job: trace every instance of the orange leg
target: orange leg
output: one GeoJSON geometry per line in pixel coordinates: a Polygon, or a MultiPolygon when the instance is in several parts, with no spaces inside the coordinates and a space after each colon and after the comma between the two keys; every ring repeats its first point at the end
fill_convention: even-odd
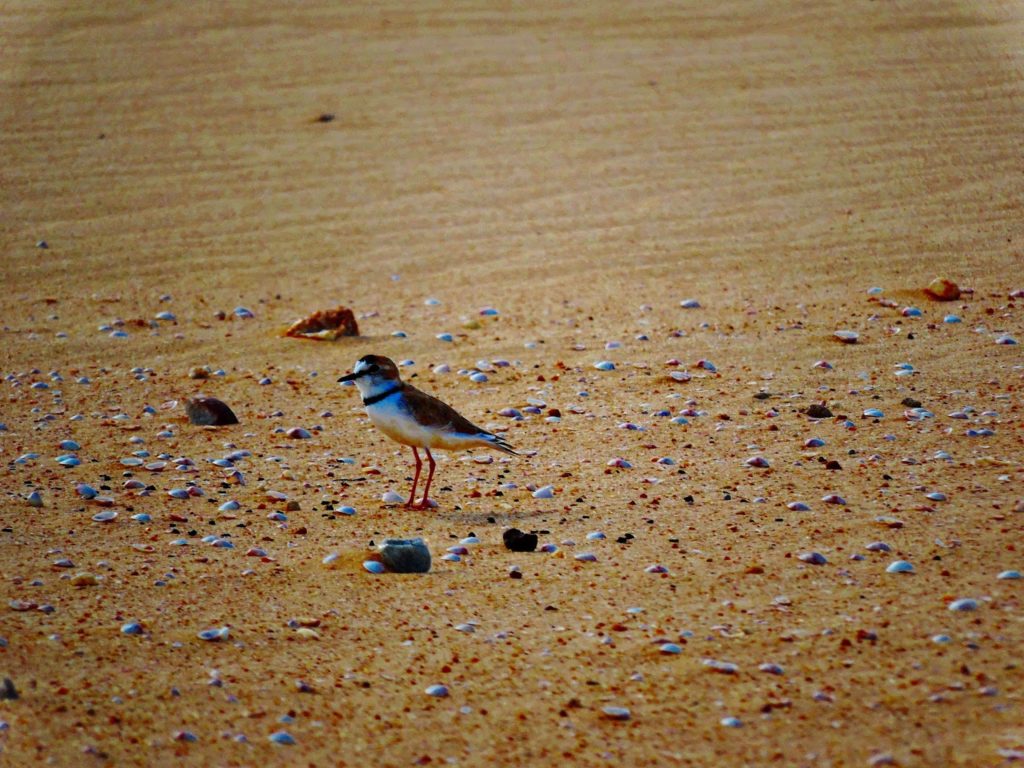
{"type": "Polygon", "coordinates": [[[412,507],[414,500],[419,477],[421,472],[422,462],[416,447],[412,447],[416,463],[416,466],[412,488],[410,496],[405,506],[408,507],[412,507]]]}
{"type": "Polygon", "coordinates": [[[434,473],[436,464],[429,448],[424,448],[428,459],[429,465],[429,470],[423,497],[417,508],[424,509],[428,508],[429,502],[429,490],[434,473]]]}

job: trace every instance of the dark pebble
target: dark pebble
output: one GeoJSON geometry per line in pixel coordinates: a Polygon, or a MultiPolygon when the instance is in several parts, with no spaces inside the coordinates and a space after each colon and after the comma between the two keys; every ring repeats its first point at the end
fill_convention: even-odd
{"type": "Polygon", "coordinates": [[[922,407],[922,402],[911,397],[905,397],[901,402],[901,404],[907,407],[912,408],[917,408],[922,407]]]}
{"type": "Polygon", "coordinates": [[[429,572],[431,565],[431,554],[425,542],[420,538],[414,539],[385,539],[379,550],[380,559],[389,571],[397,573],[424,573],[429,572]]]}
{"type": "Polygon", "coordinates": [[[237,418],[228,405],[218,399],[210,397],[197,397],[187,399],[185,407],[186,413],[191,423],[198,425],[213,425],[217,426],[235,424],[239,423],[237,418]]]}
{"type": "Polygon", "coordinates": [[[809,405],[806,411],[807,415],[812,418],[829,418],[833,415],[830,409],[823,404],[817,403],[809,405]]]}
{"type": "Polygon", "coordinates": [[[536,550],[538,543],[538,536],[533,533],[525,533],[516,528],[507,529],[503,534],[503,540],[507,549],[516,552],[532,552],[536,550]]]}
{"type": "Polygon", "coordinates": [[[0,700],[15,700],[19,698],[19,694],[12,680],[5,677],[1,686],[0,687],[0,700]]]}

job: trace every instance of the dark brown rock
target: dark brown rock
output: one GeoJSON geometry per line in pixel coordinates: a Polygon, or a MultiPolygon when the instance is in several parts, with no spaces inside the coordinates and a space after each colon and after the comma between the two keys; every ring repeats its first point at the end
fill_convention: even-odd
{"type": "Polygon", "coordinates": [[[190,422],[197,425],[212,426],[230,425],[239,423],[237,418],[229,406],[222,401],[211,397],[199,396],[186,399],[185,410],[190,422]]]}
{"type": "Polygon", "coordinates": [[[536,550],[538,542],[538,536],[533,533],[525,533],[515,528],[507,529],[503,534],[503,540],[507,549],[517,552],[532,552],[536,550]]]}

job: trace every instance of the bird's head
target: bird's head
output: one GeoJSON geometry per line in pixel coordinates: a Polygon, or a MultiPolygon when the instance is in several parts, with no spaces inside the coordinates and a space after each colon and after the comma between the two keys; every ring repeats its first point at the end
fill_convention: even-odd
{"type": "Polygon", "coordinates": [[[366,355],[358,360],[351,373],[339,378],[339,382],[354,382],[364,397],[402,381],[396,364],[389,358],[378,355],[366,355]]]}

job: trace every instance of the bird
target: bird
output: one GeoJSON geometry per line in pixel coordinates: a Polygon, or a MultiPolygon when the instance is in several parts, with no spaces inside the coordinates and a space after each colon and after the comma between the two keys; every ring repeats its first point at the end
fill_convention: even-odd
{"type": "Polygon", "coordinates": [[[436,464],[430,449],[457,450],[479,447],[492,449],[512,455],[519,455],[505,439],[475,425],[446,403],[402,380],[396,364],[385,356],[370,354],[359,359],[350,373],[339,378],[337,382],[353,382],[359,389],[366,412],[374,426],[394,441],[411,447],[416,464],[412,488],[406,507],[425,509],[430,505],[429,492],[436,464]],[[414,504],[422,463],[419,452],[420,447],[424,450],[429,464],[429,470],[422,498],[418,505],[414,504]]]}

